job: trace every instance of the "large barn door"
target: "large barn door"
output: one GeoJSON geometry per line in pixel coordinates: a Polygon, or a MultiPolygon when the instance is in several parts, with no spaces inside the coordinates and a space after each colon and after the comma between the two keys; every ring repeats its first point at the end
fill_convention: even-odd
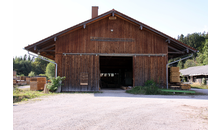
{"type": "Polygon", "coordinates": [[[153,80],[157,83],[162,86],[165,85],[166,81],[166,57],[158,56],[157,57],[155,56],[147,57],[149,56],[135,56],[137,57],[133,57],[133,64],[134,82],[134,86],[140,86],[144,85],[144,81],[145,82],[148,80],[153,80]]]}
{"type": "Polygon", "coordinates": [[[63,76],[66,76],[66,81],[65,79],[64,84],[62,87],[62,91],[98,91],[99,89],[99,56],[91,55],[67,55],[62,57],[62,72],[63,76]]]}

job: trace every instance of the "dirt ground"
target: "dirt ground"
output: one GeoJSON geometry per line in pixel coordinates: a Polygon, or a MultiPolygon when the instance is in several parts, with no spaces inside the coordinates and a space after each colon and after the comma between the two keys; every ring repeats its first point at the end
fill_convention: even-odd
{"type": "Polygon", "coordinates": [[[92,94],[60,94],[46,97],[42,97],[39,99],[35,99],[17,104],[13,104],[13,126],[14,130],[18,130],[23,129],[27,130],[31,129],[32,130],[51,129],[56,130],[60,129],[64,130],[130,130],[134,129],[139,130],[144,130],[148,129],[153,130],[203,130],[208,130],[208,96],[160,96],[134,95],[125,93],[121,91],[122,92],[108,92],[92,94]]]}

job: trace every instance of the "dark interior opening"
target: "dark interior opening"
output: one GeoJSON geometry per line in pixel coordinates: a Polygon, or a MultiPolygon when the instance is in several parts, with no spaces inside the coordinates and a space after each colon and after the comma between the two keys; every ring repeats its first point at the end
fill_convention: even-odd
{"type": "Polygon", "coordinates": [[[111,89],[116,88],[120,88],[123,86],[133,86],[133,69],[132,62],[133,64],[132,57],[127,57],[109,56],[100,56],[100,87],[101,89],[106,88],[111,89]]]}

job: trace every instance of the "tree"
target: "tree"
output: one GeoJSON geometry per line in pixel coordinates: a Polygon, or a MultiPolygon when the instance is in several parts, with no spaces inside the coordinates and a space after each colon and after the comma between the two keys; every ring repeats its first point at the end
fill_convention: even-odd
{"type": "Polygon", "coordinates": [[[28,75],[28,76],[33,77],[35,76],[35,74],[32,70],[28,75]]]}
{"type": "Polygon", "coordinates": [[[55,76],[55,64],[51,63],[49,63],[46,68],[46,76],[50,79],[54,78],[55,76]]]}
{"type": "Polygon", "coordinates": [[[178,66],[180,70],[181,69],[183,68],[183,62],[181,61],[179,61],[177,65],[177,68],[178,66]]]}
{"type": "Polygon", "coordinates": [[[190,67],[197,66],[197,64],[194,60],[190,59],[189,59],[185,62],[184,67],[185,69],[190,67]]]}
{"type": "Polygon", "coordinates": [[[23,60],[27,60],[27,55],[25,53],[23,60]]]}
{"type": "Polygon", "coordinates": [[[204,60],[203,61],[203,65],[208,65],[208,39],[206,39],[203,49],[204,60]]]}
{"type": "Polygon", "coordinates": [[[13,70],[17,71],[17,75],[21,75],[24,74],[26,76],[29,74],[32,68],[31,65],[31,61],[25,60],[24,60],[26,56],[24,56],[23,60],[22,57],[17,57],[13,58],[13,70]]]}
{"type": "Polygon", "coordinates": [[[32,59],[29,54],[28,58],[26,54],[22,57],[17,57],[13,58],[13,70],[17,71],[17,75],[25,74],[23,75],[28,76],[28,74],[32,71],[36,74],[34,75],[45,74],[47,63],[48,65],[48,62],[43,60],[39,58],[35,58],[35,60],[33,56],[32,59]]]}
{"type": "Polygon", "coordinates": [[[194,53],[193,58],[192,56],[191,60],[184,61],[182,61],[184,65],[184,68],[186,68],[194,66],[198,66],[207,65],[208,63],[208,33],[204,32],[202,33],[198,33],[188,34],[188,35],[184,37],[184,36],[182,33],[179,37],[178,35],[177,41],[178,40],[200,51],[198,53],[194,53]],[[192,60],[193,59],[197,59],[196,60],[192,60]]]}
{"type": "Polygon", "coordinates": [[[32,64],[32,71],[34,71],[36,75],[43,74],[45,74],[47,63],[48,65],[48,62],[39,58],[35,58],[33,63],[32,64]]]}

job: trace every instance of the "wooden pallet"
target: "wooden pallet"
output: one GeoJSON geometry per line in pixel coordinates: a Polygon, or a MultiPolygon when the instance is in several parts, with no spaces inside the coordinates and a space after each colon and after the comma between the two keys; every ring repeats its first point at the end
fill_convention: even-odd
{"type": "Polygon", "coordinates": [[[186,90],[187,90],[191,89],[191,85],[189,84],[181,84],[181,89],[186,90]]]}

